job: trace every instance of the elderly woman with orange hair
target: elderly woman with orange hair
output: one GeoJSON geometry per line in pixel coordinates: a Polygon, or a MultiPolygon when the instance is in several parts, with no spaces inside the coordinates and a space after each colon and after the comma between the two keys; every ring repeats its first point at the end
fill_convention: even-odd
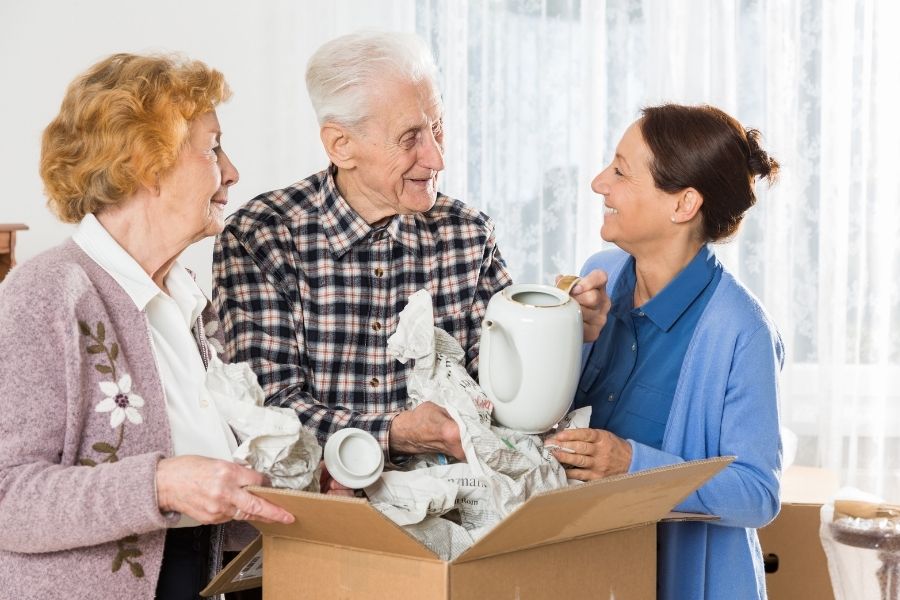
{"type": "Polygon", "coordinates": [[[15,269],[0,290],[0,411],[0,587],[7,597],[138,598],[195,598],[221,560],[223,523],[237,519],[292,522],[292,515],[242,489],[246,486],[266,483],[264,476],[230,461],[235,438],[206,392],[205,379],[210,350],[202,324],[208,302],[177,257],[189,244],[221,231],[228,191],[239,175],[223,150],[216,106],[231,94],[222,74],[199,62],[172,57],[116,54],[96,64],[70,84],[59,113],[44,132],[40,170],[51,206],[62,221],[79,224],[72,238],[15,269]]]}

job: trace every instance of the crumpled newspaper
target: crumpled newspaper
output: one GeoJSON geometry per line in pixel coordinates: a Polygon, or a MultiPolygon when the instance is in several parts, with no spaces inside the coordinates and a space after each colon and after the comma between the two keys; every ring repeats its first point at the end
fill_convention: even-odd
{"type": "Polygon", "coordinates": [[[404,471],[385,471],[377,481],[366,489],[370,497],[390,495],[391,501],[380,506],[380,510],[393,521],[399,525],[409,525],[423,521],[426,517],[443,515],[454,508],[459,490],[459,486],[448,479],[437,478],[420,470],[420,477],[408,477],[409,473],[404,471]]]}
{"type": "Polygon", "coordinates": [[[296,489],[319,492],[319,467],[322,451],[314,434],[302,426],[295,412],[289,408],[271,407],[264,406],[264,394],[254,374],[247,363],[223,363],[213,351],[207,370],[206,389],[219,412],[234,432],[239,442],[239,446],[232,455],[236,463],[248,465],[255,470],[268,476],[273,487],[296,489]]]}
{"type": "Polygon", "coordinates": [[[450,334],[434,326],[431,298],[426,291],[420,290],[411,296],[400,316],[397,330],[388,340],[388,351],[402,363],[415,359],[415,366],[408,374],[407,387],[412,407],[429,400],[443,407],[458,424],[467,463],[448,464],[440,455],[420,455],[409,471],[395,472],[365,490],[372,505],[394,520],[444,559],[453,559],[519,506],[532,494],[567,486],[565,470],[543,445],[541,437],[491,425],[492,403],[464,368],[464,351],[450,334]],[[446,486],[448,482],[458,487],[451,503],[452,488],[446,486]]]}

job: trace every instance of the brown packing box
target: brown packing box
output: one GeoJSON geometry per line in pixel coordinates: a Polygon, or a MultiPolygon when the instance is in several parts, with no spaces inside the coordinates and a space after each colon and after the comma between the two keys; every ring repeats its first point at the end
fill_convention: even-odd
{"type": "Polygon", "coordinates": [[[833,600],[834,596],[828,571],[826,557],[819,538],[820,510],[823,503],[829,502],[838,488],[838,476],[831,471],[811,467],[791,466],[785,472],[782,479],[782,509],[774,521],[759,531],[760,542],[766,562],[766,581],[769,600],[793,600],[799,598],[807,598],[811,600],[833,600]]]}
{"type": "MultiPolygon", "coordinates": [[[[265,488],[249,488],[253,492],[285,508],[297,517],[293,525],[253,524],[263,533],[263,591],[265,600],[296,598],[335,599],[401,599],[544,598],[561,599],[591,598],[642,599],[656,597],[656,522],[670,515],[670,509],[732,461],[733,457],[720,457],[614,477],[533,496],[454,561],[442,561],[434,553],[363,500],[265,488]]],[[[231,589],[233,574],[241,569],[238,558],[228,574],[224,570],[203,593],[217,593],[231,589]]],[[[244,560],[256,553],[247,551],[244,560]]]]}

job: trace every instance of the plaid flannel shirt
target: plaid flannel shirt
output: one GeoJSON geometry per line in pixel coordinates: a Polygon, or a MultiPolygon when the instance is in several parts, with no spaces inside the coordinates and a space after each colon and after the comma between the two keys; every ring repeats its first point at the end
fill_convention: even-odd
{"type": "Polygon", "coordinates": [[[432,295],[435,325],[454,335],[466,351],[467,370],[476,375],[481,322],[491,296],[512,282],[495,242],[493,221],[483,213],[441,194],[428,213],[394,216],[385,227],[371,227],[340,197],[330,168],[286,188],[259,196],[232,215],[216,241],[214,256],[214,303],[220,316],[227,360],[249,362],[266,394],[266,404],[293,408],[323,445],[330,434],[344,427],[359,427],[373,433],[388,456],[390,421],[407,406],[406,375],[408,367],[388,356],[387,339],[398,325],[398,316],[412,293],[424,288],[432,295]]]}

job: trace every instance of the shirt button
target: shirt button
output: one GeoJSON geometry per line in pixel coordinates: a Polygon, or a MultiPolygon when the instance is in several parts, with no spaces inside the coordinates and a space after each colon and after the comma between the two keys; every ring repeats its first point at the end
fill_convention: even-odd
{"type": "Polygon", "coordinates": [[[379,331],[381,328],[381,323],[376,321],[372,325],[373,330],[375,331],[379,331]]]}
{"type": "Polygon", "coordinates": [[[634,352],[635,352],[637,347],[636,344],[637,343],[633,343],[631,347],[631,351],[634,352]]]}
{"type": "Polygon", "coordinates": [[[372,378],[369,383],[372,388],[377,387],[379,384],[379,380],[376,378],[372,378]]]}
{"type": "Polygon", "coordinates": [[[383,269],[379,267],[376,267],[373,272],[376,277],[382,277],[384,273],[383,269]]]}
{"type": "Polygon", "coordinates": [[[642,311],[641,310],[638,314],[638,316],[643,317],[645,316],[645,313],[642,311]]]}
{"type": "Polygon", "coordinates": [[[610,402],[613,402],[615,398],[615,394],[609,394],[608,398],[606,399],[610,402]]]}

